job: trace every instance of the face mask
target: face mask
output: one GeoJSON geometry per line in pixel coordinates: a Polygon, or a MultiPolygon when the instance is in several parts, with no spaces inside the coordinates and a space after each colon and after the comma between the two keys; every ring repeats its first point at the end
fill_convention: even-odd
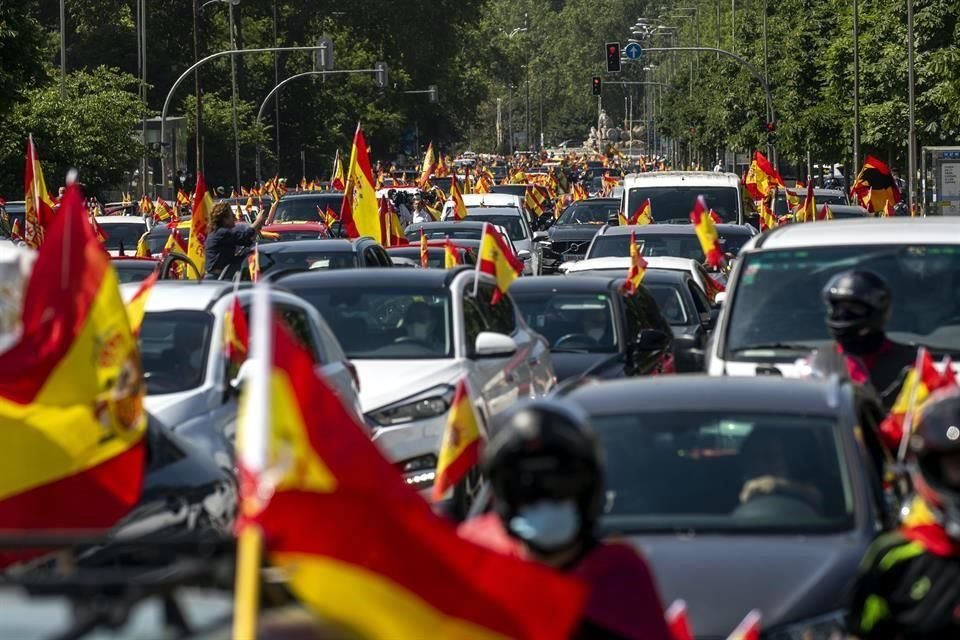
{"type": "Polygon", "coordinates": [[[573,501],[544,501],[525,506],[509,521],[508,528],[513,535],[527,543],[535,549],[548,552],[559,550],[569,545],[578,535],[581,523],[578,511],[573,501]]]}
{"type": "Polygon", "coordinates": [[[590,338],[594,340],[598,340],[602,338],[604,334],[604,329],[601,327],[592,327],[587,330],[587,334],[590,338]]]}
{"type": "Polygon", "coordinates": [[[418,339],[423,340],[428,338],[429,334],[429,324],[425,323],[412,323],[410,327],[411,336],[418,339]]]}
{"type": "Polygon", "coordinates": [[[861,333],[862,328],[851,329],[842,330],[834,329],[832,333],[845,352],[855,355],[864,355],[872,352],[876,350],[882,345],[885,338],[885,334],[878,332],[873,332],[861,333]]]}

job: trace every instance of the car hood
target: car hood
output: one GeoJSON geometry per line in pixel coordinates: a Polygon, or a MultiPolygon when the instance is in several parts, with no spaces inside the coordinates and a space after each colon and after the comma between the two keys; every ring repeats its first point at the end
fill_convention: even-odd
{"type": "Polygon", "coordinates": [[[643,535],[630,537],[630,541],[642,551],[652,565],[663,602],[667,605],[677,599],[686,600],[693,630],[698,638],[726,638],[750,610],[759,609],[764,630],[834,612],[843,608],[859,564],[869,542],[868,538],[855,533],[818,536],[643,535]]]}
{"type": "Polygon", "coordinates": [[[205,402],[204,391],[200,388],[180,392],[145,396],[144,401],[144,407],[150,414],[167,428],[174,429],[180,424],[195,416],[200,408],[201,404],[205,402]]]}
{"type": "MultiPolygon", "coordinates": [[[[606,359],[610,358],[616,354],[598,353],[563,353],[551,352],[551,357],[558,382],[571,378],[577,377],[595,365],[606,359]]],[[[624,377],[624,368],[622,362],[618,363],[611,363],[594,374],[598,378],[613,378],[624,377]]]]}
{"type": "Polygon", "coordinates": [[[547,230],[551,241],[572,242],[590,242],[596,234],[602,227],[602,225],[554,225],[547,230]]]}
{"type": "Polygon", "coordinates": [[[457,359],[379,360],[352,359],[360,381],[360,401],[362,410],[365,414],[439,385],[452,385],[461,373],[462,365],[457,359]]]}

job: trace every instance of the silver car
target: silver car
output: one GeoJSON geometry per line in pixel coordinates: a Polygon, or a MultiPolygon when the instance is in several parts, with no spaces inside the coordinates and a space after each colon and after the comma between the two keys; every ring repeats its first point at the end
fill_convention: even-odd
{"type": "MultiPolygon", "coordinates": [[[[540,275],[540,253],[533,251],[533,233],[521,209],[515,207],[499,206],[473,206],[467,208],[467,221],[487,222],[505,229],[516,250],[518,255],[524,262],[524,275],[540,275]]],[[[453,220],[452,210],[445,214],[445,221],[453,220]]]]}

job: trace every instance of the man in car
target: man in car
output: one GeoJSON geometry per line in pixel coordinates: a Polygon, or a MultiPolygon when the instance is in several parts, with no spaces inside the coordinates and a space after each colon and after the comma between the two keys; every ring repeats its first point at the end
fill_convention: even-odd
{"type": "Polygon", "coordinates": [[[918,493],[929,507],[932,517],[879,537],[865,555],[854,591],[848,621],[848,630],[861,640],[960,638],[960,389],[937,391],[923,404],[909,448],[913,464],[912,478],[918,493]]]}
{"type": "Polygon", "coordinates": [[[609,314],[605,308],[600,307],[596,308],[588,308],[581,312],[581,324],[583,333],[591,339],[598,347],[609,347],[613,345],[612,336],[610,332],[611,326],[609,314]]]}
{"type": "Polygon", "coordinates": [[[484,453],[482,466],[493,490],[493,512],[468,521],[459,527],[461,536],[488,548],[537,561],[581,579],[590,588],[583,620],[573,637],[580,640],[593,639],[669,640],[670,635],[665,622],[662,604],[651,572],[644,558],[627,544],[602,542],[597,535],[597,526],[606,501],[603,456],[586,416],[576,404],[560,399],[531,401],[505,417],[484,453]]]}
{"type": "Polygon", "coordinates": [[[205,243],[206,263],[206,277],[215,279],[237,259],[237,250],[251,247],[254,243],[267,218],[268,212],[264,209],[259,212],[257,217],[252,224],[237,224],[235,215],[229,203],[221,201],[216,204],[211,213],[208,236],[205,243]]]}
{"type": "Polygon", "coordinates": [[[417,301],[410,304],[405,313],[402,327],[406,335],[400,337],[398,341],[416,342],[436,349],[438,339],[442,339],[435,330],[437,323],[432,309],[424,302],[417,301]]]}

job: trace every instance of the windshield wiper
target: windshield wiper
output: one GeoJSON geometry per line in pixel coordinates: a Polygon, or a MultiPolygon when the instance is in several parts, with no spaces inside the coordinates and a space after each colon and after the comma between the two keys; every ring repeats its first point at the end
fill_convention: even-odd
{"type": "Polygon", "coordinates": [[[749,351],[774,350],[805,351],[813,351],[818,347],[798,343],[776,342],[770,343],[751,345],[735,349],[731,349],[731,353],[739,353],[749,351]]]}

